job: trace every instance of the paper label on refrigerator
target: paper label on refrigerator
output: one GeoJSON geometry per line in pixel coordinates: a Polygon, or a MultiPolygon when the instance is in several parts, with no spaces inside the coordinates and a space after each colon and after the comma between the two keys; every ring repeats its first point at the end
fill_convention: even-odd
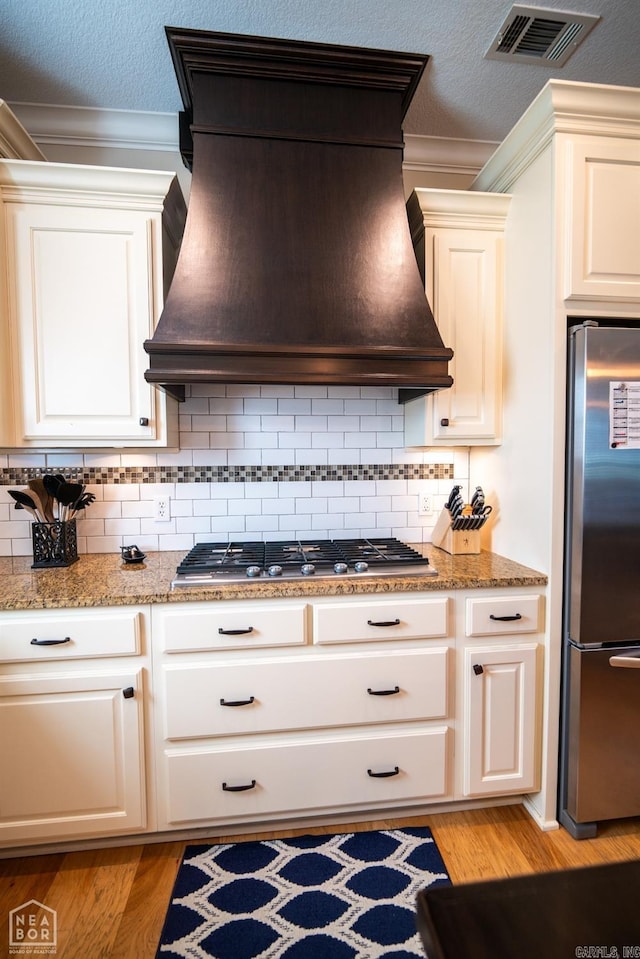
{"type": "Polygon", "coordinates": [[[609,400],[609,428],[610,447],[614,449],[640,449],[640,381],[610,381],[609,400]]]}

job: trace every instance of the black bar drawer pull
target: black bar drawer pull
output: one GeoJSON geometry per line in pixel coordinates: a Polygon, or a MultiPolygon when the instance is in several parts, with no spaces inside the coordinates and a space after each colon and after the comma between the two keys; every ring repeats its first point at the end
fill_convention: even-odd
{"type": "Polygon", "coordinates": [[[391,770],[380,772],[375,772],[370,769],[367,770],[368,775],[372,778],[389,778],[398,775],[400,771],[398,766],[396,766],[391,770]]]}
{"type": "Polygon", "coordinates": [[[62,639],[40,640],[36,638],[33,638],[30,643],[31,645],[44,646],[52,646],[56,645],[65,644],[71,642],[71,637],[66,637],[62,639]]]}
{"type": "Polygon", "coordinates": [[[389,627],[396,626],[400,624],[400,619],[396,618],[395,620],[383,621],[376,621],[368,620],[367,623],[368,625],[376,627],[389,627]]]}
{"type": "Polygon", "coordinates": [[[386,696],[398,694],[400,690],[399,686],[396,686],[390,689],[376,690],[367,687],[367,694],[374,696],[386,696]]]}
{"type": "Polygon", "coordinates": [[[253,626],[248,626],[250,627],[246,627],[231,629],[225,629],[221,627],[218,628],[218,634],[224,635],[228,635],[232,636],[249,634],[253,632],[253,626]]]}
{"type": "Polygon", "coordinates": [[[256,785],[256,780],[254,779],[249,783],[245,784],[236,786],[231,786],[224,782],[222,783],[222,787],[223,791],[239,792],[246,791],[253,789],[256,785]]]}
{"type": "Polygon", "coordinates": [[[223,698],[220,699],[220,705],[230,707],[236,707],[249,705],[254,703],[255,698],[252,696],[245,700],[228,701],[223,698]]]}
{"type": "Polygon", "coordinates": [[[518,613],[513,615],[497,616],[490,614],[489,618],[494,621],[501,622],[506,622],[517,621],[522,619],[522,615],[518,613]]]}

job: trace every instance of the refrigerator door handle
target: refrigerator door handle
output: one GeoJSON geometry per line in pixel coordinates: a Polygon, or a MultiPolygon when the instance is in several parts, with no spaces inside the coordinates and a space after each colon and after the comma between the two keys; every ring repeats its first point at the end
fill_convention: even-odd
{"type": "Polygon", "coordinates": [[[631,668],[640,669],[640,654],[633,656],[613,656],[609,658],[609,665],[613,667],[631,668]]]}

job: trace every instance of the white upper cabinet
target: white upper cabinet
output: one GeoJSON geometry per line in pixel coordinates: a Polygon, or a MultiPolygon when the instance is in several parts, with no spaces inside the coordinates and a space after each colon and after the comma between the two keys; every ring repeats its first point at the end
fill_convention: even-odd
{"type": "Polygon", "coordinates": [[[3,398],[14,413],[3,425],[2,445],[13,447],[160,447],[175,444],[175,403],[143,379],[148,359],[142,343],[153,334],[176,259],[184,221],[184,201],[172,173],[18,161],[0,161],[0,228],[7,267],[7,287],[2,293],[2,345],[6,347],[8,395],[3,398]]]}
{"type": "Polygon", "coordinates": [[[425,289],[444,343],[455,351],[450,367],[454,385],[405,404],[405,442],[407,446],[492,445],[501,443],[502,321],[504,274],[503,260],[504,224],[510,198],[503,194],[489,194],[444,190],[418,189],[413,192],[408,204],[414,246],[425,284],[425,289]]]}
{"type": "Polygon", "coordinates": [[[566,213],[567,233],[570,237],[565,284],[565,298],[570,299],[598,299],[620,301],[640,301],[640,140],[583,136],[569,141],[565,144],[568,183],[566,213]]]}

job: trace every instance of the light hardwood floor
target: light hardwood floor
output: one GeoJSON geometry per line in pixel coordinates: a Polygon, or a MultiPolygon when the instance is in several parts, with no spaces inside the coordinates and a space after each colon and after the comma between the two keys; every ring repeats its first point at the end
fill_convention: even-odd
{"type": "MultiPolygon", "coordinates": [[[[154,959],[173,883],[185,845],[184,841],[0,860],[0,958],[8,955],[8,912],[32,897],[58,911],[58,944],[54,959],[154,959]]],[[[309,832],[324,833],[419,825],[430,826],[454,883],[575,867],[640,858],[640,820],[625,820],[605,825],[594,840],[574,841],[564,829],[542,833],[520,805],[469,811],[279,832],[266,832],[240,837],[213,835],[197,843],[276,838],[309,832]]]]}

